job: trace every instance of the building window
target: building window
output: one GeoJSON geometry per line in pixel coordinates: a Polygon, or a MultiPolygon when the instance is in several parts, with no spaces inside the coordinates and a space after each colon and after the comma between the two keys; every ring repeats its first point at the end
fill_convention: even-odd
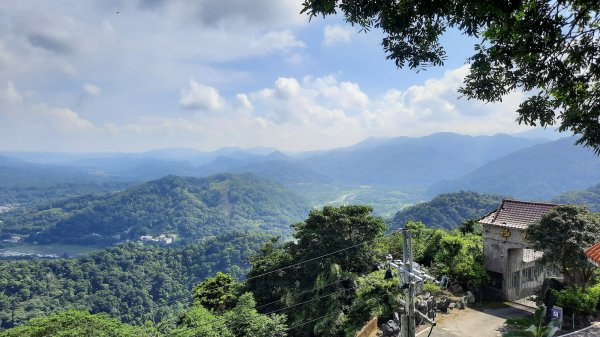
{"type": "Polygon", "coordinates": [[[535,266],[534,266],[523,269],[522,272],[521,283],[530,282],[530,281],[534,281],[537,275],[536,274],[536,270],[535,266]]]}

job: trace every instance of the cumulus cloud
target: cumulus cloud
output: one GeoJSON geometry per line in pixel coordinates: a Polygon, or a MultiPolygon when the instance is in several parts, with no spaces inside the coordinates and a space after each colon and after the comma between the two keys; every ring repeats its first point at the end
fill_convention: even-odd
{"type": "Polygon", "coordinates": [[[84,139],[102,139],[103,131],[88,120],[84,118],[75,111],[66,107],[53,106],[42,102],[36,102],[20,94],[10,82],[6,89],[0,92],[0,102],[7,102],[11,104],[0,104],[0,143],[5,149],[42,150],[53,151],[58,144],[64,149],[77,149],[84,150],[86,147],[79,147],[87,143],[84,139]]]}
{"type": "Polygon", "coordinates": [[[337,25],[328,25],[324,27],[324,31],[322,43],[324,46],[331,47],[341,44],[345,44],[351,42],[351,37],[354,32],[352,27],[348,27],[337,25]]]}
{"type": "Polygon", "coordinates": [[[212,112],[220,111],[225,108],[225,102],[216,88],[198,82],[194,79],[189,79],[189,87],[182,89],[180,93],[180,104],[183,108],[191,110],[200,110],[212,112]]]}
{"type": "Polygon", "coordinates": [[[295,48],[302,48],[306,47],[305,43],[301,41],[296,38],[291,30],[287,29],[286,30],[269,32],[258,40],[255,43],[261,47],[259,48],[267,51],[284,50],[289,50],[295,48]]]}
{"type": "Polygon", "coordinates": [[[329,25],[316,38],[299,29],[308,19],[299,13],[301,2],[294,0],[267,0],[247,1],[225,0],[159,0],[75,2],[63,0],[48,2],[24,0],[5,3],[0,14],[0,77],[14,82],[0,82],[0,144],[52,150],[143,150],[154,147],[181,146],[200,146],[206,148],[243,144],[249,146],[274,146],[284,149],[301,150],[348,145],[370,136],[422,135],[437,131],[451,131],[475,134],[518,131],[514,111],[521,97],[519,93],[509,96],[501,104],[485,104],[475,101],[457,100],[456,90],[469,68],[463,67],[449,71],[444,75],[410,87],[396,87],[391,83],[386,91],[375,92],[360,81],[352,71],[344,72],[344,65],[315,65],[316,58],[333,51],[323,48],[313,54],[315,45],[332,46],[353,42],[353,28],[340,25],[329,25]],[[82,94],[95,96],[93,104],[81,104],[82,94]],[[301,77],[307,69],[318,75],[301,77]],[[81,83],[82,79],[94,79],[94,83],[81,83]],[[121,14],[114,14],[117,5],[121,14]]]}
{"type": "Polygon", "coordinates": [[[190,109],[206,111],[228,111],[232,113],[206,114],[197,114],[184,118],[144,117],[131,124],[119,128],[120,132],[134,133],[140,137],[167,135],[169,139],[179,145],[194,141],[212,144],[216,147],[244,144],[248,146],[275,146],[290,150],[306,150],[350,145],[372,135],[385,136],[409,135],[420,136],[436,131],[450,131],[476,135],[503,132],[513,132],[525,129],[514,124],[515,115],[514,111],[521,97],[516,93],[500,104],[484,104],[474,101],[458,100],[456,91],[469,68],[463,67],[445,73],[443,77],[426,81],[422,84],[400,90],[392,88],[381,95],[369,95],[361,89],[358,83],[340,80],[332,75],[317,77],[307,76],[303,78],[279,77],[271,86],[255,91],[235,94],[231,97],[224,97],[213,87],[191,80],[188,87],[181,92],[181,105],[190,109]]]}
{"type": "Polygon", "coordinates": [[[98,86],[91,83],[85,83],[83,87],[84,91],[89,95],[93,96],[97,96],[101,94],[101,88],[98,86]]]}

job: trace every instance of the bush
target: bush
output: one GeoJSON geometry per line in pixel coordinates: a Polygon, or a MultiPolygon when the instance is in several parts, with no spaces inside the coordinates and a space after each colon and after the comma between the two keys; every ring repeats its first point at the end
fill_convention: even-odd
{"type": "Polygon", "coordinates": [[[597,286],[585,290],[575,287],[570,287],[560,290],[551,290],[556,297],[556,304],[566,310],[572,312],[579,314],[593,314],[596,310],[599,300],[600,288],[597,286]]]}
{"type": "Polygon", "coordinates": [[[424,292],[428,292],[433,294],[438,293],[441,291],[441,287],[440,286],[433,283],[425,283],[423,286],[423,290],[424,292]]]}
{"type": "Polygon", "coordinates": [[[597,305],[596,307],[597,311],[600,311],[600,283],[588,288],[588,292],[597,299],[597,305]]]}

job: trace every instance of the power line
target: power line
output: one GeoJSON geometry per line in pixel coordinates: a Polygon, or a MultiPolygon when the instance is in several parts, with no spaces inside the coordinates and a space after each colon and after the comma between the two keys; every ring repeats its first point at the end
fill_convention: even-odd
{"type": "MultiPolygon", "coordinates": [[[[299,303],[282,308],[268,312],[262,315],[269,315],[275,313],[306,304],[311,302],[341,293],[347,291],[355,289],[357,289],[356,287],[352,287],[352,288],[345,289],[337,292],[332,293],[299,303]]],[[[222,319],[223,318],[216,318],[211,321],[198,325],[194,327],[191,327],[183,331],[189,331],[205,326],[209,325],[218,321],[222,319]]]]}
{"type": "MultiPolygon", "coordinates": [[[[274,270],[249,277],[245,279],[246,282],[255,279],[281,271],[300,266],[313,261],[319,260],[332,255],[358,247],[368,243],[371,243],[380,238],[376,237],[369,240],[347,247],[312,258],[296,263],[285,266],[274,270]]],[[[357,288],[355,287],[336,292],[313,299],[305,301],[301,303],[272,311],[265,314],[266,315],[273,313],[282,311],[308,303],[340,293],[357,288]]],[[[205,323],[183,331],[188,331],[208,325],[219,320],[215,319],[210,322],[205,323]]],[[[301,293],[299,295],[327,287],[328,286],[342,281],[344,280],[339,280],[333,283],[301,293]]],[[[210,290],[217,290],[230,285],[223,285],[221,286],[209,289],[210,290]]],[[[262,307],[282,301],[280,300],[262,305],[262,307]]],[[[302,325],[310,323],[305,321],[302,325]]],[[[255,307],[256,309],[260,307],[255,307]]],[[[290,328],[295,328],[296,326],[290,328]]]]}
{"type": "Polygon", "coordinates": [[[250,277],[245,280],[246,281],[265,276],[276,272],[288,269],[302,265],[306,263],[314,261],[331,255],[357,247],[370,242],[374,241],[376,238],[348,247],[335,251],[315,257],[301,262],[296,263],[264,273],[250,277]]]}
{"type": "MultiPolygon", "coordinates": [[[[343,279],[339,279],[336,281],[319,287],[304,291],[300,293],[293,295],[296,297],[318,290],[322,289],[337,283],[352,280],[349,278],[345,278],[343,279]]],[[[285,299],[279,299],[256,307],[256,309],[259,309],[264,307],[270,305],[280,302],[281,302],[285,299]]]]}
{"type": "Polygon", "coordinates": [[[352,287],[350,288],[341,290],[341,291],[336,292],[325,295],[298,303],[293,305],[278,309],[265,313],[265,315],[266,315],[286,310],[295,307],[299,306],[315,301],[337,294],[352,290],[357,289],[357,287],[352,287]]]}
{"type": "MultiPolygon", "coordinates": [[[[310,320],[302,322],[302,323],[294,325],[288,328],[290,330],[307,324],[321,319],[323,318],[337,314],[339,314],[339,312],[335,312],[331,313],[331,312],[327,314],[310,320]]],[[[378,299],[391,294],[386,293],[384,294],[376,297],[370,298],[373,299],[378,299]]]]}
{"type": "MultiPolygon", "coordinates": [[[[325,254],[312,258],[299,262],[288,265],[274,270],[266,272],[253,276],[249,277],[244,280],[245,282],[278,272],[303,265],[307,263],[322,259],[329,256],[345,251],[358,247],[365,244],[374,242],[376,240],[380,238],[376,237],[366,241],[341,249],[325,254]]],[[[214,288],[206,289],[209,290],[217,290],[230,285],[223,285],[214,288]]]]}

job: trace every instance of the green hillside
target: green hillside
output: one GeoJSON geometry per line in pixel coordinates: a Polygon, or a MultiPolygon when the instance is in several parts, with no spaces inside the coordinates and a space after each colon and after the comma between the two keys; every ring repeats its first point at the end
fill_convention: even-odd
{"type": "Polygon", "coordinates": [[[574,145],[576,138],[573,137],[533,146],[513,153],[492,161],[457,180],[438,183],[432,186],[429,190],[430,195],[461,190],[468,190],[483,193],[491,193],[507,195],[530,200],[548,200],[557,195],[570,190],[586,188],[600,181],[600,158],[591,149],[574,145]]]}
{"type": "Polygon", "coordinates": [[[205,278],[219,271],[224,271],[240,277],[244,274],[248,259],[269,238],[264,235],[254,234],[231,233],[181,247],[168,248],[132,243],[121,245],[77,259],[35,260],[3,260],[0,264],[0,329],[20,324],[31,318],[69,309],[85,310],[93,313],[104,312],[125,322],[140,324],[149,319],[159,320],[187,308],[191,298],[190,294],[192,287],[205,278]]]}
{"type": "Polygon", "coordinates": [[[424,223],[429,227],[452,229],[458,226],[465,220],[476,219],[481,217],[498,207],[502,199],[500,196],[488,194],[480,194],[473,192],[462,191],[455,193],[441,194],[437,196],[431,201],[417,204],[406,208],[396,213],[392,219],[388,221],[391,229],[402,228],[407,221],[419,221],[424,223]]]}
{"type": "Polygon", "coordinates": [[[0,155],[0,206],[17,203],[22,204],[60,198],[88,193],[113,191],[128,187],[130,183],[107,176],[98,171],[66,166],[45,164],[29,163],[6,157],[0,155]]]}
{"type": "Polygon", "coordinates": [[[2,235],[13,234],[30,235],[28,241],[42,243],[108,244],[129,239],[136,240],[142,235],[177,234],[179,238],[190,239],[214,235],[236,229],[245,230],[257,229],[277,234],[290,232],[289,225],[303,218],[309,209],[306,203],[280,185],[249,174],[222,174],[204,178],[185,178],[170,176],[138,185],[120,192],[98,195],[86,195],[31,208],[23,208],[0,215],[2,235]]]}
{"type": "Polygon", "coordinates": [[[557,196],[553,200],[553,202],[561,204],[577,204],[586,205],[591,211],[596,212],[600,212],[600,183],[596,185],[587,189],[582,190],[578,190],[567,192],[557,196]]]}

